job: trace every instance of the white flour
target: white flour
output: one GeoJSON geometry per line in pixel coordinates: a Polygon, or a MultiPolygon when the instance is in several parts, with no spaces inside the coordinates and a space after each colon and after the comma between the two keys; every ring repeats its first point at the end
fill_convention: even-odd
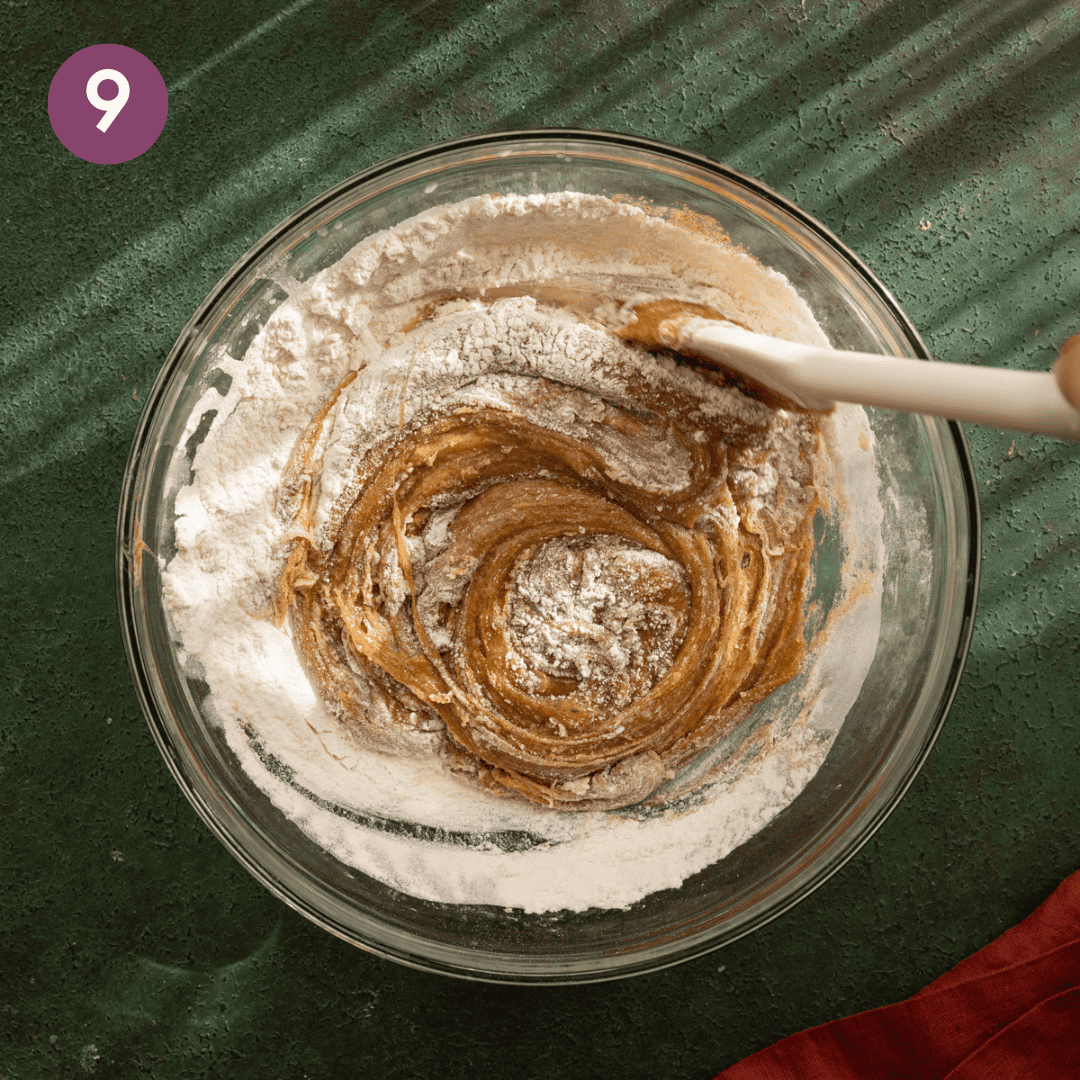
{"type": "MultiPolygon", "coordinates": [[[[862,410],[841,407],[826,424],[834,515],[842,521],[844,559],[840,599],[804,673],[760,706],[754,718],[771,724],[768,753],[750,756],[725,743],[688,767],[669,785],[679,795],[701,783],[692,808],[561,813],[481,792],[449,774],[427,751],[441,738],[439,719],[419,717],[416,731],[391,754],[370,750],[328,712],[299,661],[287,624],[277,629],[266,616],[281,567],[285,531],[280,484],[298,439],[348,370],[360,372],[327,415],[318,449],[316,543],[348,500],[361,452],[429,409],[458,405],[526,410],[554,430],[586,430],[610,470],[658,492],[686,483],[681,446],[660,436],[634,440],[605,424],[605,401],[619,403],[627,348],[593,324],[631,296],[674,296],[709,304],[754,330],[825,344],[811,313],[784,280],[748,257],[629,205],[568,193],[554,196],[490,196],[436,209],[370,238],[303,287],[297,285],[239,361],[223,356],[218,367],[233,380],[225,397],[212,389],[191,416],[189,436],[209,409],[218,412],[195,455],[192,483],[176,494],[176,554],[165,572],[166,597],[188,670],[210,686],[209,708],[243,767],[282,812],[340,860],[403,892],[428,900],[503,906],[532,912],[627,906],[716,862],[759,830],[801,791],[823,760],[874,656],[880,615],[881,514],[870,432],[862,410]],[[449,292],[465,296],[407,334],[398,332],[449,292]],[[538,375],[580,388],[538,398],[538,375]],[[493,307],[467,298],[509,293],[493,307]],[[534,367],[536,355],[555,357],[555,369],[534,367]]],[[[518,570],[512,621],[516,645],[534,667],[595,681],[619,697],[619,674],[642,668],[654,682],[670,662],[678,627],[643,658],[639,631],[647,614],[624,583],[647,571],[680,588],[678,566],[612,538],[601,563],[569,538],[551,542],[518,570]],[[545,604],[575,614],[574,632],[552,637],[545,604]]],[[[438,579],[438,562],[455,509],[431,517],[409,555],[432,588],[419,599],[419,617],[437,638],[436,607],[454,599],[454,584],[438,579]]],[[[755,417],[764,407],[730,390],[696,384],[692,392],[706,414],[755,417]]],[[[777,444],[771,461],[748,463],[740,482],[765,500],[799,446],[777,444]]],[[[637,372],[667,395],[685,390],[691,376],[668,362],[637,372]]],[[[385,589],[401,588],[395,561],[380,568],[385,589]]]]}

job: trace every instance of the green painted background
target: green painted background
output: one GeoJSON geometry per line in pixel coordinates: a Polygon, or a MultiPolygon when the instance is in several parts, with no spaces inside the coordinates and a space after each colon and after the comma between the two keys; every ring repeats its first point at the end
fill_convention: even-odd
{"type": "Polygon", "coordinates": [[[204,828],[166,771],[139,711],[122,652],[114,600],[114,524],[121,473],[144,395],[188,315],[248,245],[320,190],[382,159],[442,138],[488,129],[536,125],[602,127],[683,145],[758,177],[830,226],[873,267],[941,358],[1045,369],[1063,338],[1080,330],[1080,18],[1075,0],[691,3],[649,0],[403,0],[174,0],[137,3],[0,0],[0,582],[0,1080],[46,1077],[512,1077],[528,1080],[609,1076],[701,1080],[784,1034],[909,995],[1032,910],[1080,861],[1080,446],[969,428],[985,522],[983,580],[974,644],[956,703],[928,766],[880,833],[839,875],[780,921],[723,951],[654,976],[583,988],[502,989],[418,973],[364,954],[316,929],[256,885],[204,828]],[[108,168],[76,160],[52,135],[45,108],[50,79],[68,54],[99,41],[131,45],[155,61],[170,90],[170,117],[158,144],[139,160],[108,168]]]}

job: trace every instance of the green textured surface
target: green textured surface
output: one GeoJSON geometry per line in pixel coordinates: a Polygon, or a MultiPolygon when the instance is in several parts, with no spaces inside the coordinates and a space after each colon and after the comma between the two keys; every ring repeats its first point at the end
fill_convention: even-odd
{"type": "Polygon", "coordinates": [[[129,3],[0,0],[0,365],[3,693],[0,706],[0,1077],[360,1077],[675,1078],[702,1080],[784,1034],[909,995],[1030,912],[1080,861],[1080,446],[969,428],[986,530],[980,610],[966,673],[938,746],[904,802],[853,862],[787,916],[725,950],[655,975],[583,988],[503,989],[414,972],[358,951],[309,924],[255,884],[205,829],[171,778],[140,715],[121,647],[113,582],[115,513],[122,470],[144,393],[190,312],[249,244],[317,192],[386,157],[471,130],[542,125],[610,128],[685,146],[758,177],[830,226],[872,266],[940,357],[1043,370],[1063,338],[1080,330],[1080,14],[1074,0],[711,3],[514,0],[500,2],[193,0],[129,3]],[[127,44],[153,59],[170,87],[170,118],[157,145],[134,163],[98,167],[73,158],[52,135],[45,106],[50,79],[68,54],[99,41],[127,44]]]}

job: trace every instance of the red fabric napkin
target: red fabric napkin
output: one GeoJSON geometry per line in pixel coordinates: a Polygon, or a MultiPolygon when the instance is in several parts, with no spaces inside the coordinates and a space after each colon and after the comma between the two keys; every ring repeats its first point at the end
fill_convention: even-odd
{"type": "Polygon", "coordinates": [[[797,1033],[741,1061],[718,1075],[717,1080],[984,1080],[1078,1080],[1080,1076],[1080,870],[1067,878],[1033,914],[909,999],[797,1033]]]}

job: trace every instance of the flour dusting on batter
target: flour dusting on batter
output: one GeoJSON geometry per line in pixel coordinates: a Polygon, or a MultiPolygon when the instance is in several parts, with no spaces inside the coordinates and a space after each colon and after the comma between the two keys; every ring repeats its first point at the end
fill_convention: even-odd
{"type": "Polygon", "coordinates": [[[881,514],[869,427],[861,409],[841,408],[824,420],[772,409],[690,366],[621,341],[614,332],[624,301],[665,296],[707,305],[758,331],[826,345],[811,312],[782,277],[709,234],[633,204],[573,193],[543,196],[485,196],[429,211],[373,236],[288,296],[240,359],[220,358],[229,391],[210,390],[191,418],[189,437],[214,414],[176,498],[176,554],[165,571],[166,599],[190,675],[206,680],[209,706],[244,768],[284,814],[345,863],[417,898],[544,911],[627,906],[714,863],[755,833],[800,792],[822,762],[873,658],[880,615],[881,514]],[[822,521],[833,522],[843,559],[838,596],[815,594],[814,551],[822,521]],[[802,618],[815,605],[834,608],[808,650],[802,618]],[[410,825],[407,829],[367,827],[371,818],[410,825]]]}

